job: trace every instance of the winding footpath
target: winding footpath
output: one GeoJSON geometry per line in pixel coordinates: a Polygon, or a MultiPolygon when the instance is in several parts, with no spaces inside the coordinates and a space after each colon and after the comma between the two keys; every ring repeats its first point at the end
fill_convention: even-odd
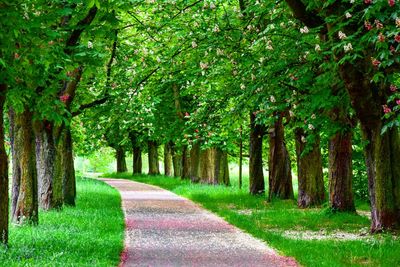
{"type": "Polygon", "coordinates": [[[292,258],[282,257],[264,243],[243,232],[237,228],[229,224],[219,217],[205,210],[192,202],[169,191],[154,186],[121,179],[101,179],[121,192],[126,227],[125,238],[125,249],[121,257],[121,266],[213,266],[217,267],[228,266],[249,266],[253,267],[260,266],[299,266],[292,258]]]}

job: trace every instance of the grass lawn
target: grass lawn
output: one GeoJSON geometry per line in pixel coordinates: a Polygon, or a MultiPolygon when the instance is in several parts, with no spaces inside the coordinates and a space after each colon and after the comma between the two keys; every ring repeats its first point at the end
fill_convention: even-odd
{"type": "Polygon", "coordinates": [[[120,254],[123,248],[124,223],[119,194],[116,190],[101,182],[91,179],[79,179],[77,181],[78,198],[76,208],[66,207],[61,211],[39,212],[39,226],[11,226],[10,233],[9,248],[0,247],[0,266],[117,266],[120,259],[120,254]]]}
{"type": "MultiPolygon", "coordinates": [[[[271,203],[266,202],[264,197],[255,197],[248,194],[246,189],[240,190],[235,186],[236,180],[231,183],[235,185],[230,187],[195,184],[175,178],[160,176],[132,176],[128,174],[117,175],[111,174],[104,176],[111,177],[124,178],[155,185],[165,188],[190,199],[221,216],[234,225],[265,241],[283,254],[294,257],[298,262],[304,266],[400,266],[400,238],[387,234],[371,236],[367,234],[370,222],[367,217],[349,213],[341,214],[331,214],[326,208],[301,210],[297,208],[295,201],[280,201],[276,200],[271,203]]],[[[367,207],[363,203],[363,208],[367,207]]]]}

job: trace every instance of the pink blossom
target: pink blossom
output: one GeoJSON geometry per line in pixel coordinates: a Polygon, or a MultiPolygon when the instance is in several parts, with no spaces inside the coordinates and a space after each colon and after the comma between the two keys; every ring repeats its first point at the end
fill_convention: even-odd
{"type": "Polygon", "coordinates": [[[66,94],[62,95],[59,97],[62,102],[65,103],[70,99],[70,95],[69,94],[66,94]]]}
{"type": "Polygon", "coordinates": [[[400,34],[395,36],[395,41],[399,43],[400,43],[400,34]]]}
{"type": "Polygon", "coordinates": [[[382,29],[383,28],[383,24],[378,20],[375,20],[375,24],[377,28],[378,29],[382,29]]]}
{"type": "Polygon", "coordinates": [[[373,66],[378,67],[380,67],[378,66],[382,63],[378,60],[373,58],[371,59],[372,61],[373,66]]]}
{"type": "Polygon", "coordinates": [[[367,30],[371,30],[373,27],[369,21],[365,21],[364,24],[364,25],[367,30]]]}
{"type": "Polygon", "coordinates": [[[364,0],[364,3],[368,5],[372,3],[372,0],[364,0]]]}
{"type": "Polygon", "coordinates": [[[399,105],[400,105],[400,99],[398,99],[397,101],[396,99],[396,104],[399,105]]]}
{"type": "Polygon", "coordinates": [[[385,36],[381,33],[379,33],[378,38],[379,43],[380,42],[384,42],[385,40],[385,36]]]}
{"type": "Polygon", "coordinates": [[[390,91],[394,92],[397,91],[397,86],[392,84],[391,86],[390,84],[390,91]]]}
{"type": "Polygon", "coordinates": [[[394,46],[391,45],[390,47],[390,51],[391,53],[395,53],[396,50],[394,46]]]}
{"type": "Polygon", "coordinates": [[[395,0],[388,0],[388,3],[392,8],[395,4],[395,0]]]}
{"type": "Polygon", "coordinates": [[[385,114],[392,112],[391,111],[391,109],[386,105],[381,106],[383,107],[383,110],[385,114]]]}

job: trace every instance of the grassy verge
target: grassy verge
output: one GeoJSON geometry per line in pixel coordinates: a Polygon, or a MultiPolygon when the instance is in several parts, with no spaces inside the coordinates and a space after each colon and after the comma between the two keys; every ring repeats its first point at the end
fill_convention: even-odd
{"type": "Polygon", "coordinates": [[[349,213],[339,214],[333,214],[324,209],[310,209],[304,210],[298,209],[294,201],[275,201],[268,204],[263,197],[256,197],[248,195],[247,190],[240,190],[236,187],[229,187],[192,184],[188,181],[183,181],[178,179],[161,176],[150,177],[146,176],[133,176],[126,174],[118,175],[112,174],[106,177],[125,178],[159,186],[191,199],[206,208],[216,213],[238,227],[263,240],[284,254],[296,258],[300,264],[307,266],[400,266],[400,241],[396,236],[388,235],[380,235],[370,236],[366,234],[370,223],[367,217],[349,213]]]}
{"type": "Polygon", "coordinates": [[[39,226],[11,226],[9,248],[0,248],[0,266],[117,266],[120,259],[120,254],[123,248],[123,237],[124,227],[123,214],[121,210],[119,193],[114,189],[103,183],[92,179],[78,179],[77,184],[78,195],[76,208],[66,207],[61,211],[39,212],[39,226]]]}

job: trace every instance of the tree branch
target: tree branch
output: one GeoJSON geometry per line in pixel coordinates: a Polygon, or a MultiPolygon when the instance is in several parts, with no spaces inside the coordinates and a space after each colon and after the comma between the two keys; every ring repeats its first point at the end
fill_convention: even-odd
{"type": "Polygon", "coordinates": [[[98,10],[96,6],[93,6],[89,11],[85,18],[79,21],[75,27],[66,43],[65,53],[67,54],[71,54],[71,50],[70,48],[77,45],[80,37],[82,33],[88,25],[90,25],[94,19],[96,15],[98,10]]]}

